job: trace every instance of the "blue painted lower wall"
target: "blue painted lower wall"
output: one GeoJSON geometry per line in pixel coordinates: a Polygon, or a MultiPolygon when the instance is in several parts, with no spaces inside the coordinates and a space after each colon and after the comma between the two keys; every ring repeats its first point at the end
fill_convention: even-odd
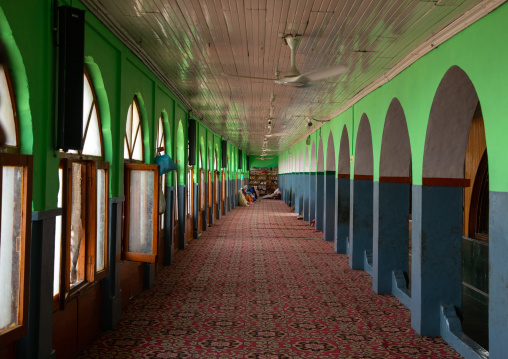
{"type": "Polygon", "coordinates": [[[316,174],[314,173],[310,173],[309,176],[309,205],[308,209],[309,215],[308,222],[311,223],[315,218],[316,193],[316,174]]]}
{"type": "Polygon", "coordinates": [[[310,177],[308,173],[305,173],[303,176],[304,181],[303,186],[303,192],[304,190],[303,197],[303,219],[304,221],[308,221],[310,216],[309,215],[309,183],[310,177]]]}
{"type": "Polygon", "coordinates": [[[324,192],[324,172],[318,172],[315,176],[316,181],[315,188],[316,195],[315,208],[315,229],[323,232],[324,226],[324,203],[325,199],[324,192]]]}
{"type": "Polygon", "coordinates": [[[336,188],[336,179],[334,174],[326,174],[324,177],[324,200],[323,223],[323,228],[324,232],[323,236],[324,240],[329,241],[334,241],[335,236],[335,232],[336,214],[335,207],[336,209],[336,197],[335,192],[336,188]]]}
{"type": "Polygon", "coordinates": [[[350,188],[351,186],[349,178],[336,178],[336,200],[335,204],[336,212],[335,216],[336,218],[335,234],[334,238],[335,244],[335,251],[338,253],[347,253],[347,245],[349,241],[350,210],[350,188]]]}
{"type": "Polygon", "coordinates": [[[408,273],[409,230],[409,193],[411,185],[408,183],[384,183],[374,182],[373,185],[374,194],[373,201],[373,288],[376,293],[381,294],[390,294],[392,291],[392,271],[397,270],[408,273]]]}
{"type": "Polygon", "coordinates": [[[361,180],[353,179],[350,185],[351,190],[350,193],[350,211],[352,215],[350,219],[350,233],[349,264],[352,269],[364,269],[364,261],[365,251],[371,252],[373,247],[373,182],[369,180],[361,180]]]}

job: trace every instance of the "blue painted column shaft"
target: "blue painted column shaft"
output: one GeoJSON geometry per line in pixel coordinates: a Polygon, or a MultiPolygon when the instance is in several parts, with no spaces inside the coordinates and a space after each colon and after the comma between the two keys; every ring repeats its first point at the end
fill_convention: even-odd
{"type": "Polygon", "coordinates": [[[230,180],[231,198],[230,196],[231,202],[231,209],[232,209],[236,208],[237,202],[236,196],[237,196],[235,189],[235,180],[233,179],[230,180]]]}
{"type": "MultiPolygon", "coordinates": [[[[227,190],[227,181],[225,178],[224,183],[224,201],[222,201],[222,215],[226,215],[227,213],[227,195],[228,197],[227,190]]],[[[222,186],[221,189],[222,191],[222,186]]]]}
{"type": "Polygon", "coordinates": [[[315,174],[316,182],[316,187],[315,191],[316,195],[315,206],[315,229],[318,230],[323,231],[324,227],[324,203],[325,199],[324,195],[325,195],[324,189],[325,175],[322,171],[315,174]]]}
{"type": "Polygon", "coordinates": [[[412,301],[411,326],[422,336],[435,336],[440,335],[440,305],[461,307],[461,254],[463,223],[463,189],[459,187],[437,187],[413,185],[412,256],[412,274],[411,297],[412,301]]]}
{"type": "Polygon", "coordinates": [[[218,187],[217,185],[218,193],[217,195],[218,201],[216,205],[216,219],[220,219],[222,214],[221,211],[221,181],[218,181],[218,187]]]}
{"type": "Polygon", "coordinates": [[[304,208],[304,202],[305,182],[304,173],[300,173],[299,176],[299,181],[298,200],[298,214],[302,213],[304,208]]]}
{"type": "Polygon", "coordinates": [[[205,188],[204,189],[204,201],[205,205],[202,214],[203,231],[206,231],[208,226],[208,195],[209,197],[208,190],[208,186],[206,182],[204,184],[205,188]]]}
{"type": "Polygon", "coordinates": [[[198,220],[199,210],[199,187],[198,183],[194,183],[193,186],[194,186],[193,205],[193,238],[198,238],[199,234],[199,228],[198,224],[199,224],[198,220]]]}
{"type": "Polygon", "coordinates": [[[409,199],[410,183],[386,183],[374,182],[373,235],[373,290],[379,294],[390,294],[392,290],[392,270],[399,270],[408,273],[409,229],[409,224],[408,220],[409,212],[409,199]]]}
{"type": "Polygon", "coordinates": [[[489,278],[489,352],[491,358],[503,358],[508,352],[508,340],[506,340],[506,334],[508,326],[508,244],[507,236],[508,230],[508,193],[490,191],[489,196],[489,260],[490,267],[489,278]]]}
{"type": "Polygon", "coordinates": [[[300,209],[300,203],[299,199],[301,195],[301,183],[300,185],[301,174],[297,173],[295,173],[295,196],[294,194],[295,201],[294,206],[295,204],[295,213],[299,213],[300,209]]]}
{"type": "Polygon", "coordinates": [[[308,207],[309,214],[309,218],[308,220],[310,224],[315,218],[315,212],[316,190],[316,176],[315,172],[311,172],[309,175],[309,209],[308,207]]]}
{"type": "MultiPolygon", "coordinates": [[[[214,181],[213,183],[212,181],[210,194],[211,198],[211,206],[207,208],[209,208],[209,224],[210,226],[214,224],[215,218],[214,197],[215,195],[214,191],[215,191],[214,181]]],[[[208,203],[205,205],[208,206],[208,203]]]]}
{"type": "Polygon", "coordinates": [[[355,179],[351,180],[350,203],[350,212],[352,215],[350,218],[350,233],[349,238],[350,242],[349,251],[349,264],[352,269],[364,269],[364,262],[365,252],[371,253],[373,246],[373,182],[369,180],[361,180],[355,179]]]}
{"type": "Polygon", "coordinates": [[[346,254],[349,240],[350,212],[350,192],[351,186],[349,178],[336,178],[336,200],[335,205],[336,211],[335,218],[336,216],[335,237],[335,249],[336,253],[346,254]]]}
{"type": "Polygon", "coordinates": [[[179,217],[178,215],[179,221],[179,249],[181,250],[185,249],[186,245],[186,211],[187,185],[179,185],[178,188],[178,193],[179,199],[178,203],[179,217]]]}
{"type": "Polygon", "coordinates": [[[291,207],[296,206],[296,194],[297,190],[296,183],[297,173],[292,173],[291,178],[292,176],[292,192],[291,203],[291,207]]]}
{"type": "Polygon", "coordinates": [[[334,241],[336,221],[336,197],[335,192],[336,188],[335,174],[332,172],[328,172],[324,177],[324,200],[323,223],[324,233],[323,238],[327,241],[334,241]]]}
{"type": "Polygon", "coordinates": [[[309,194],[310,190],[309,185],[310,176],[309,173],[304,173],[303,178],[304,176],[303,191],[304,189],[303,200],[303,219],[304,221],[308,221],[310,216],[309,213],[309,194]]]}
{"type": "Polygon", "coordinates": [[[167,187],[165,192],[166,200],[166,209],[164,219],[164,254],[163,265],[171,265],[174,260],[174,242],[175,238],[173,238],[174,234],[173,230],[174,226],[174,220],[175,216],[174,209],[175,209],[174,205],[176,192],[174,187],[167,187]]]}

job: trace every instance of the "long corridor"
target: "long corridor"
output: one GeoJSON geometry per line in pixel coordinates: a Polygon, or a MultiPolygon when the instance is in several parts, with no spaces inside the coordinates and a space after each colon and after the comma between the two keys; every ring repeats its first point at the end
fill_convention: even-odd
{"type": "Polygon", "coordinates": [[[174,265],[168,266],[157,275],[154,286],[129,303],[116,330],[102,334],[81,354],[80,358],[454,358],[461,357],[440,338],[419,336],[410,328],[410,312],[392,296],[379,296],[372,291],[371,277],[366,272],[349,269],[347,257],[333,252],[333,243],[322,241],[322,233],[297,218],[282,201],[263,200],[249,207],[240,207],[224,216],[184,250],[177,252],[174,265]]]}

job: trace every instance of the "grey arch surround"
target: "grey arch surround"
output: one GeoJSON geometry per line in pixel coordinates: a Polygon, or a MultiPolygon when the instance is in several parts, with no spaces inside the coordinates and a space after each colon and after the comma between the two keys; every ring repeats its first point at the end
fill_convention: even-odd
{"type": "Polygon", "coordinates": [[[335,152],[334,141],[332,133],[330,132],[328,139],[327,149],[326,166],[326,170],[329,171],[335,171],[335,152]]]}
{"type": "Polygon", "coordinates": [[[321,137],[319,140],[318,148],[317,165],[317,172],[323,172],[324,170],[324,157],[323,142],[321,137]]]}
{"type": "Polygon", "coordinates": [[[310,158],[310,172],[315,172],[316,170],[316,149],[315,142],[312,143],[310,158]]]}
{"type": "Polygon", "coordinates": [[[344,125],[341,136],[341,139],[339,149],[338,172],[340,174],[350,174],[350,151],[349,138],[347,129],[346,125],[344,125]]]}
{"type": "Polygon", "coordinates": [[[411,169],[411,153],[410,140],[405,115],[402,107],[398,99],[393,98],[387,112],[384,127],[382,141],[380,163],[380,176],[393,177],[410,177],[411,169]]]}
{"type": "Polygon", "coordinates": [[[363,114],[361,118],[360,123],[358,129],[357,139],[355,149],[355,159],[354,163],[355,172],[354,170],[355,175],[373,175],[373,159],[372,138],[370,124],[367,115],[363,114]]]}
{"type": "Polygon", "coordinates": [[[471,81],[465,72],[457,66],[453,66],[446,72],[437,89],[431,108],[425,142],[422,177],[451,178],[464,178],[464,160],[470,128],[478,101],[477,93],[471,81]]]}

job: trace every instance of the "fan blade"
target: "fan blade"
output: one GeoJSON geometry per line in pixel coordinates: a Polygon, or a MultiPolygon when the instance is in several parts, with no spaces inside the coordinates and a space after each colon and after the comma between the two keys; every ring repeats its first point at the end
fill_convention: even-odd
{"type": "Polygon", "coordinates": [[[276,137],[288,135],[288,133],[284,132],[280,132],[278,133],[266,134],[265,137],[276,137]]]}
{"type": "Polygon", "coordinates": [[[264,80],[275,81],[279,79],[273,78],[269,78],[257,77],[247,76],[235,75],[224,73],[221,74],[226,77],[237,78],[253,79],[264,80]]]}
{"type": "Polygon", "coordinates": [[[305,83],[314,82],[320,81],[327,78],[337,76],[347,72],[348,68],[342,65],[338,65],[330,67],[321,69],[304,74],[300,76],[292,82],[301,82],[305,83]]]}

